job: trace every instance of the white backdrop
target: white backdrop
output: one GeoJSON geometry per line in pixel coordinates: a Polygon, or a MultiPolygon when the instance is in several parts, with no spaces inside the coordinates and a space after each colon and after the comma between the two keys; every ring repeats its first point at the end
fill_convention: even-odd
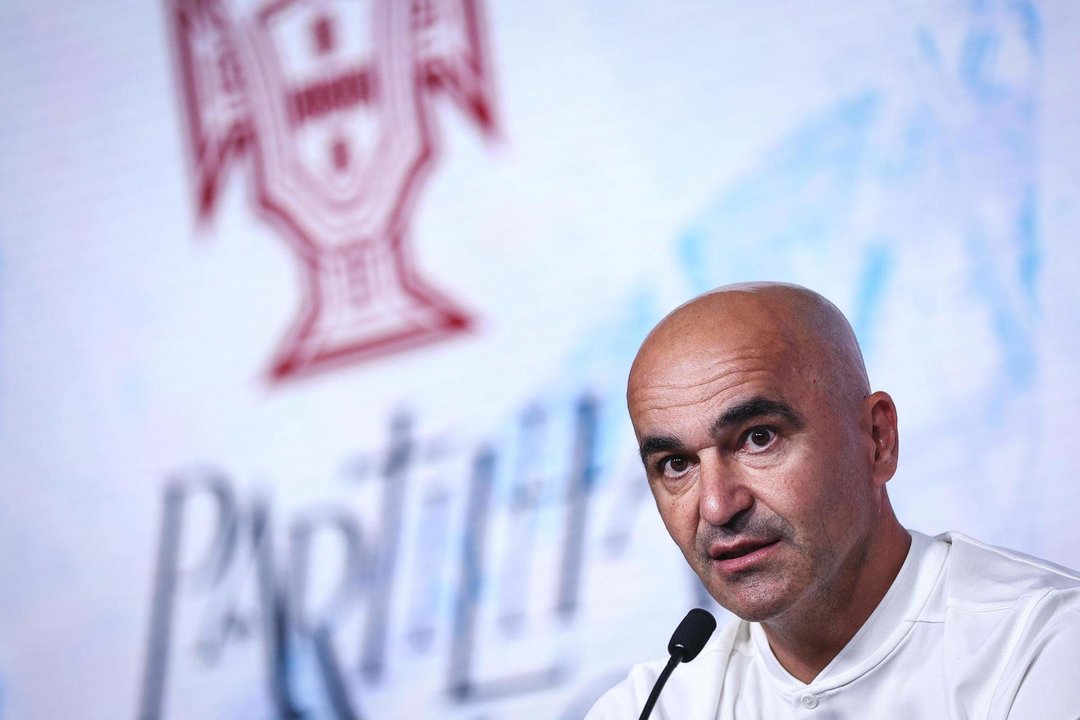
{"type": "Polygon", "coordinates": [[[1077,417],[1079,356],[1080,12],[1071,2],[547,2],[350,3],[346,0],[220,3],[236,36],[195,32],[201,51],[240,67],[243,91],[217,98],[213,118],[240,119],[246,140],[221,165],[212,211],[199,221],[199,174],[174,5],[207,12],[216,3],[6,1],[0,12],[0,718],[576,718],[635,661],[658,656],[685,610],[706,601],[654,513],[621,399],[626,370],[643,335],[667,311],[694,294],[728,281],[766,279],[804,283],[834,300],[857,328],[875,388],[890,390],[900,409],[902,464],[889,489],[903,523],[931,533],[952,529],[1080,567],[1077,417]],[[352,341],[397,313],[389,276],[368,275],[371,304],[317,336],[352,351],[279,378],[271,370],[300,311],[312,304],[312,249],[297,250],[295,223],[329,245],[365,226],[358,273],[401,257],[471,321],[400,347],[378,342],[375,355],[352,341]],[[367,110],[394,97],[403,103],[383,128],[393,142],[431,144],[411,182],[382,169],[371,184],[333,195],[378,163],[377,124],[367,110]],[[267,188],[288,178],[269,158],[294,140],[329,182],[289,214],[268,210],[267,188]],[[281,57],[300,57],[287,81],[275,78],[249,27],[269,8],[304,14],[281,57]],[[270,99],[306,90],[326,105],[317,119],[274,125],[270,99]],[[398,47],[361,82],[332,53],[376,56],[380,46],[398,47]],[[377,229],[369,204],[382,193],[398,206],[390,225],[377,229]]]}

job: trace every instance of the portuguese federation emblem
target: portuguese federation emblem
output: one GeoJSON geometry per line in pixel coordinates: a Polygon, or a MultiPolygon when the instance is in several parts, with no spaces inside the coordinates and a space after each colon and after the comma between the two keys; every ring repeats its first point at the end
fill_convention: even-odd
{"type": "Polygon", "coordinates": [[[412,205],[438,154],[432,99],[446,94],[484,134],[494,134],[491,83],[479,0],[275,0],[243,3],[224,0],[171,0],[169,5],[200,220],[211,219],[228,169],[243,162],[252,172],[259,212],[279,231],[300,262],[303,287],[301,311],[277,352],[270,375],[279,380],[445,338],[469,327],[470,317],[419,276],[409,259],[408,228],[412,205]]]}

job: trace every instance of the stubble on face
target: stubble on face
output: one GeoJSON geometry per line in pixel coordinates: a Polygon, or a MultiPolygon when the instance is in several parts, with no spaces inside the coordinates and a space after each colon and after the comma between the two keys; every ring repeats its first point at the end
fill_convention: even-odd
{"type": "Polygon", "coordinates": [[[803,562],[794,527],[784,518],[756,504],[754,509],[741,514],[731,522],[721,526],[699,523],[694,544],[694,556],[687,559],[711,595],[724,607],[746,620],[759,621],[770,618],[780,612],[783,604],[777,600],[790,594],[797,578],[808,575],[811,570],[809,563],[803,562]],[[746,541],[780,543],[787,556],[782,575],[774,566],[756,567],[719,577],[714,567],[713,547],[746,541]]]}
{"type": "MultiPolygon", "coordinates": [[[[818,312],[817,300],[787,289],[702,298],[672,314],[649,337],[633,366],[627,398],[640,441],[645,419],[659,426],[658,417],[692,426],[695,415],[716,408],[728,396],[767,378],[773,390],[788,391],[805,403],[844,404],[868,392],[861,360],[845,320],[840,330],[828,327],[833,318],[818,312]],[[822,367],[822,333],[850,361],[822,367]]],[[[686,558],[716,600],[742,618],[754,621],[769,620],[827,602],[830,594],[843,590],[844,578],[855,557],[858,536],[866,530],[859,498],[848,498],[850,477],[829,478],[829,464],[820,462],[822,453],[835,456],[841,476],[848,459],[842,447],[812,447],[805,466],[788,467],[770,483],[789,485],[786,501],[776,487],[756,486],[754,502],[719,525],[701,520],[691,502],[667,502],[662,488],[652,487],[666,525],[686,558]],[[714,550],[741,542],[777,544],[766,560],[738,572],[720,572],[714,550]],[[854,508],[854,522],[846,537],[827,516],[832,505],[839,512],[854,508]],[[799,501],[810,504],[809,512],[799,513],[799,501]],[[768,504],[779,496],[781,512],[768,504]],[[791,520],[780,513],[794,510],[791,520]],[[790,493],[803,493],[801,500],[790,493]]],[[[835,407],[814,407],[818,415],[835,407]]]]}

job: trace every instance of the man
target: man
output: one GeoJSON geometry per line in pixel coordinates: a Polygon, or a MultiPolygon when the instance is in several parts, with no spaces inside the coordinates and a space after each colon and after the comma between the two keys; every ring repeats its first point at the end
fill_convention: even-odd
{"type": "MultiPolygon", "coordinates": [[[[896,408],[888,393],[871,391],[857,341],[846,319],[828,300],[804,288],[777,283],[723,287],[677,308],[648,335],[633,364],[628,383],[628,406],[653,496],[668,531],[711,595],[738,617],[715,635],[696,659],[673,673],[651,717],[677,720],[725,718],[1080,718],[1080,574],[1021,554],[991,547],[952,532],[934,538],[903,529],[890,504],[886,484],[896,471],[899,445],[896,408]]],[[[638,666],[591,709],[587,720],[637,718],[666,659],[638,666]]]]}

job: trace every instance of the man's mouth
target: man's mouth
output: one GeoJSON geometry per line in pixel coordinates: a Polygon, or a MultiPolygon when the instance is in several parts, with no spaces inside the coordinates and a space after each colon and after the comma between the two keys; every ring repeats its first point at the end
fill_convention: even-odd
{"type": "Polygon", "coordinates": [[[750,569],[754,565],[769,556],[779,543],[779,539],[771,539],[769,540],[746,540],[728,544],[716,544],[710,550],[709,557],[721,571],[732,573],[750,569]]]}

